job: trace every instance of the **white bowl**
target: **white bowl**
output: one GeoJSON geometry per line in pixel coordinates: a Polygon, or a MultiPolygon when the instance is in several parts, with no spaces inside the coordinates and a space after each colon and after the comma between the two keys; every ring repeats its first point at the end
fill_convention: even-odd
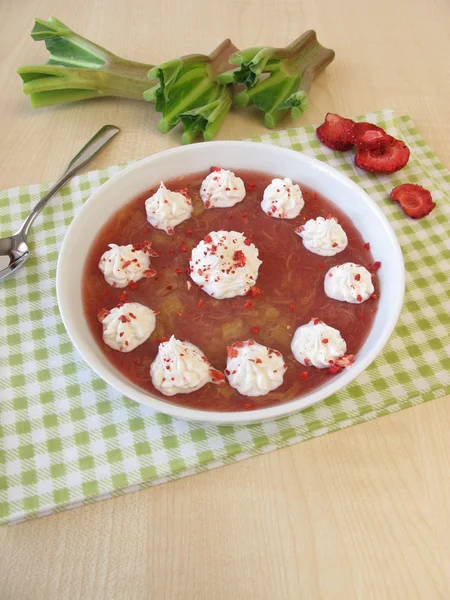
{"type": "Polygon", "coordinates": [[[171,149],[146,158],[130,166],[112,178],[89,198],[71,223],[64,240],[59,257],[57,272],[57,296],[62,319],[73,344],[92,369],[105,381],[128,397],[161,412],[183,419],[210,423],[233,424],[253,423],[280,417],[311,406],[341,389],[367,368],[384,346],[395,327],[402,305],[404,292],[404,265],[400,246],[388,221],[376,204],[360,187],[338,171],[317,160],[294,151],[267,144],[233,141],[221,141],[198,144],[171,149]],[[373,326],[352,367],[344,370],[319,388],[298,398],[282,404],[249,412],[217,412],[192,409],[169,403],[143,390],[114,369],[94,340],[83,313],[81,288],[83,268],[91,244],[103,224],[122,206],[144,191],[167,179],[208,169],[212,165],[219,165],[229,169],[263,171],[288,177],[312,188],[334,203],[348,215],[365,240],[369,241],[374,257],[382,262],[382,268],[379,272],[380,288],[380,300],[373,326]]]}

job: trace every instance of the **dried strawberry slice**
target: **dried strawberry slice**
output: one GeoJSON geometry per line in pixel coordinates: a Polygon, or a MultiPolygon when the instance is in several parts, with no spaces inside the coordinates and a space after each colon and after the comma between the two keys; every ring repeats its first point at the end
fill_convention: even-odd
{"type": "Polygon", "coordinates": [[[410,155],[410,151],[403,141],[394,139],[390,145],[382,149],[369,150],[363,148],[359,148],[355,157],[355,165],[365,171],[376,174],[387,174],[395,172],[403,168],[408,162],[410,155]]]}
{"type": "Polygon", "coordinates": [[[382,128],[367,122],[358,122],[353,125],[349,133],[349,141],[359,148],[371,150],[379,148],[385,148],[393,142],[394,138],[386,133],[382,128]]]}
{"type": "Polygon", "coordinates": [[[398,186],[393,189],[390,194],[390,198],[394,201],[399,202],[406,215],[414,219],[419,219],[429,214],[434,208],[436,206],[432,199],[431,193],[420,185],[407,183],[398,186]]]}
{"type": "Polygon", "coordinates": [[[348,136],[354,124],[352,120],[344,118],[336,114],[331,113],[327,113],[324,123],[317,128],[316,133],[319,140],[325,145],[334,150],[341,151],[345,151],[351,149],[353,145],[348,136]]]}

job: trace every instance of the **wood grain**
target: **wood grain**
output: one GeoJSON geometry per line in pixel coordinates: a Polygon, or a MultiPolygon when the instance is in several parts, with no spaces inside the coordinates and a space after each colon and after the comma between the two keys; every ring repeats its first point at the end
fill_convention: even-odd
{"type": "MultiPolygon", "coordinates": [[[[0,599],[201,599],[214,600],[243,599],[433,599],[450,597],[450,397],[245,462],[148,490],[0,530],[0,599]]],[[[30,109],[14,69],[19,65],[45,61],[45,51],[28,37],[34,15],[47,18],[51,13],[120,55],[153,63],[190,52],[207,52],[228,35],[237,46],[283,45],[308,28],[315,28],[322,43],[336,50],[336,62],[314,83],[310,109],[297,124],[317,123],[328,109],[348,116],[387,107],[411,114],[418,128],[446,165],[450,166],[450,124],[448,104],[450,97],[450,6],[447,0],[340,0],[276,0],[172,0],[167,4],[151,0],[0,0],[0,188],[54,179],[67,159],[104,123],[111,122],[123,127],[121,137],[96,159],[95,168],[144,156],[178,143],[178,133],[163,136],[154,131],[157,117],[146,103],[108,99],[37,111],[30,109]]],[[[234,112],[220,133],[221,138],[240,138],[264,131],[255,114],[249,120],[234,112]]]]}

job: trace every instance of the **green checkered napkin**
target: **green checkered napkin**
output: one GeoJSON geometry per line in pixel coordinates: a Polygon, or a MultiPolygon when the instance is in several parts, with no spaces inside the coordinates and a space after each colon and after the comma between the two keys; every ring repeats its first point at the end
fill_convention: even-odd
{"type": "MultiPolygon", "coordinates": [[[[450,188],[450,175],[419,135],[408,115],[397,118],[389,110],[363,116],[406,141],[413,154],[406,168],[391,176],[374,177],[354,168],[352,154],[329,151],[316,140],[312,126],[264,135],[254,140],[289,147],[315,157],[341,170],[365,189],[388,216],[403,249],[407,273],[407,288],[404,308],[393,336],[375,362],[349,386],[320,404],[292,416],[254,426],[205,426],[173,419],[123,397],[95,375],[73,349],[60,318],[55,295],[55,274],[59,247],[73,215],[92,192],[119,170],[118,166],[77,176],[54,199],[32,230],[29,240],[33,257],[21,271],[0,283],[0,522],[18,521],[136,490],[206,470],[314,437],[450,393],[450,204],[447,198],[450,188]],[[387,198],[390,188],[405,182],[417,182],[430,189],[437,206],[430,216],[417,222],[406,218],[399,207],[387,198]]],[[[44,183],[0,192],[0,236],[14,231],[49,185],[44,183]]]]}

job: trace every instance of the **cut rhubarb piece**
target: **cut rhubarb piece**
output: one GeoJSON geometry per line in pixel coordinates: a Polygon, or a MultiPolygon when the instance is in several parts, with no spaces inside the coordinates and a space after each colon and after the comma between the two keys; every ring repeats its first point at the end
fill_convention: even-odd
{"type": "Polygon", "coordinates": [[[349,134],[354,124],[352,120],[344,118],[336,114],[331,113],[327,113],[324,123],[317,128],[316,133],[319,140],[325,145],[333,150],[344,151],[351,149],[353,145],[349,140],[349,134]]]}
{"type": "Polygon", "coordinates": [[[349,141],[353,143],[356,147],[371,150],[388,147],[394,140],[394,138],[386,133],[382,128],[367,122],[360,122],[358,123],[354,123],[349,133],[349,141]]]}
{"type": "Polygon", "coordinates": [[[376,174],[389,174],[397,171],[403,168],[408,162],[410,155],[410,151],[403,141],[394,139],[390,145],[383,149],[370,150],[359,148],[355,157],[355,165],[359,168],[365,171],[376,174]]]}
{"type": "Polygon", "coordinates": [[[420,185],[406,183],[398,186],[393,189],[390,194],[391,199],[399,203],[406,215],[414,219],[419,219],[429,214],[434,208],[436,206],[432,199],[431,193],[420,185]]]}

